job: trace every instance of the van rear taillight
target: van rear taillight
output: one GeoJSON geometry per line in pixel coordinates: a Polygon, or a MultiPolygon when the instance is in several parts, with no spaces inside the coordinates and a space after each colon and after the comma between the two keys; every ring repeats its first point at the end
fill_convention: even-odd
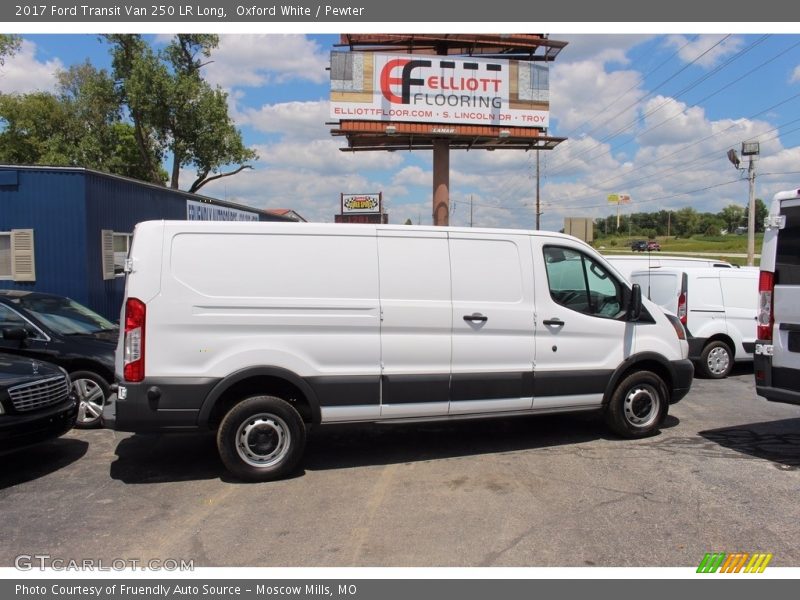
{"type": "Polygon", "coordinates": [[[686,332],[684,326],[678,318],[671,314],[665,311],[665,315],[674,329],[677,336],[679,340],[687,340],[686,332]]]}
{"type": "Polygon", "coordinates": [[[757,340],[772,341],[772,333],[774,324],[773,303],[774,277],[774,273],[766,271],[761,271],[759,278],[759,295],[757,321],[757,340]]]}
{"type": "Polygon", "coordinates": [[[687,326],[687,296],[685,292],[682,292],[679,296],[678,302],[677,315],[682,325],[687,326]]]}
{"type": "Polygon", "coordinates": [[[124,352],[123,375],[126,382],[141,382],[144,378],[145,340],[145,331],[146,309],[145,304],[137,298],[128,298],[125,305],[124,332],[124,352]]]}

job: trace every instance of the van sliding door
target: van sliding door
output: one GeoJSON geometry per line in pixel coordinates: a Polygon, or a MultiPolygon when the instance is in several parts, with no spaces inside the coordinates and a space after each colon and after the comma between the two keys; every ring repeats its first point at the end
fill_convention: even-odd
{"type": "Polygon", "coordinates": [[[450,374],[452,321],[450,271],[448,241],[445,232],[408,232],[380,230],[378,234],[378,248],[380,268],[381,328],[381,381],[381,417],[412,417],[446,415],[448,408],[450,374]]]}
{"type": "Polygon", "coordinates": [[[530,255],[527,236],[499,236],[450,233],[450,251],[453,307],[452,374],[450,396],[450,414],[465,414],[492,411],[508,411],[531,409],[533,390],[534,314],[530,255]]]}

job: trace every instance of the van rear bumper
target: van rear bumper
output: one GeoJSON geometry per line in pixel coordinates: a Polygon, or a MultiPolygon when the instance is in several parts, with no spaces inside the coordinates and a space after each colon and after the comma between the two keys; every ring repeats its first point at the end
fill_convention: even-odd
{"type": "Polygon", "coordinates": [[[689,359],[675,360],[670,363],[672,367],[672,388],[670,396],[670,404],[676,403],[686,396],[690,390],[694,374],[694,363],[689,359]]]}
{"type": "Polygon", "coordinates": [[[689,348],[689,360],[698,360],[700,359],[708,338],[702,338],[692,337],[690,333],[687,337],[689,348]]]}
{"type": "Polygon", "coordinates": [[[760,354],[754,354],[754,370],[757,395],[763,397],[769,401],[789,404],[800,405],[800,371],[788,368],[773,368],[771,356],[760,354]]]}
{"type": "Polygon", "coordinates": [[[105,427],[119,431],[142,433],[166,431],[184,431],[201,429],[199,422],[200,409],[204,400],[218,380],[210,378],[165,378],[157,380],[149,380],[145,383],[123,383],[115,386],[116,392],[112,394],[104,407],[101,421],[105,427]]]}

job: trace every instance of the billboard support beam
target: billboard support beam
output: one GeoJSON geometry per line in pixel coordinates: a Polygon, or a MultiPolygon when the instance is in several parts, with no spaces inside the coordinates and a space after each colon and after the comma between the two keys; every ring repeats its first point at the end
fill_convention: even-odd
{"type": "Polygon", "coordinates": [[[449,226],[449,158],[450,148],[449,140],[445,139],[435,139],[433,142],[433,205],[432,220],[434,226],[449,226]]]}

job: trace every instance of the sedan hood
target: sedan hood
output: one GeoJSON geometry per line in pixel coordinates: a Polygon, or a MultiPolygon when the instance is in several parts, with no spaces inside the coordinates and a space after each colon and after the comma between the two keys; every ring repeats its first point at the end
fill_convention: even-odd
{"type": "Polygon", "coordinates": [[[7,386],[25,382],[31,380],[36,380],[59,375],[63,375],[63,371],[57,366],[36,359],[24,358],[4,353],[0,353],[0,385],[7,386]]]}

